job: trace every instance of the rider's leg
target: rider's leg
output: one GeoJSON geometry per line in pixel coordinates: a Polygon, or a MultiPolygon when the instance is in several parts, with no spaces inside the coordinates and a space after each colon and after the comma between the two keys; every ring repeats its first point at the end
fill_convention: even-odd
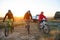
{"type": "Polygon", "coordinates": [[[40,23],[40,29],[43,29],[43,23],[40,23]]]}
{"type": "Polygon", "coordinates": [[[11,26],[11,33],[13,33],[14,29],[13,23],[11,26]]]}
{"type": "Polygon", "coordinates": [[[30,34],[30,20],[28,20],[28,34],[30,34]]]}
{"type": "Polygon", "coordinates": [[[44,25],[44,29],[47,29],[47,27],[48,26],[44,25]]]}
{"type": "Polygon", "coordinates": [[[30,34],[30,25],[28,25],[28,34],[30,34]]]}
{"type": "Polygon", "coordinates": [[[26,26],[28,33],[29,35],[30,33],[30,21],[28,20],[26,20],[26,26]]]}
{"type": "Polygon", "coordinates": [[[11,19],[7,22],[9,22],[9,27],[10,33],[13,33],[14,29],[13,25],[13,21],[11,19]]]}
{"type": "Polygon", "coordinates": [[[8,22],[6,22],[4,23],[5,27],[5,36],[7,37],[9,34],[8,22]]]}

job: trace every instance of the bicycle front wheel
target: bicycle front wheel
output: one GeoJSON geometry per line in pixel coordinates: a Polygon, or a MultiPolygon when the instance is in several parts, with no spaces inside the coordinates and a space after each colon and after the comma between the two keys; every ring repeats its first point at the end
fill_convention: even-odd
{"type": "Polygon", "coordinates": [[[5,36],[7,37],[9,33],[9,31],[8,27],[5,27],[5,36]]]}

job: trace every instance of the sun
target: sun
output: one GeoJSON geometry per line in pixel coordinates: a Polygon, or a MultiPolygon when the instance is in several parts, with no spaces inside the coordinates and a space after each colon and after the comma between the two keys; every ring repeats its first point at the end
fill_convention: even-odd
{"type": "Polygon", "coordinates": [[[24,16],[18,15],[13,15],[16,17],[22,17],[24,16]]]}
{"type": "Polygon", "coordinates": [[[21,17],[21,15],[14,15],[17,17],[21,17]]]}
{"type": "Polygon", "coordinates": [[[17,13],[13,15],[16,17],[23,17],[23,15],[17,13]]]}

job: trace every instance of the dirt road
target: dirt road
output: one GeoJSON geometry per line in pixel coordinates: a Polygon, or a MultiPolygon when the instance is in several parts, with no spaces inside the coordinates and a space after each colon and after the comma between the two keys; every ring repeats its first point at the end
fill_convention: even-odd
{"type": "Polygon", "coordinates": [[[12,34],[10,33],[8,37],[6,37],[4,36],[4,33],[3,33],[4,31],[2,31],[0,30],[0,40],[54,40],[53,38],[55,37],[49,37],[48,35],[44,35],[42,32],[40,32],[37,26],[39,25],[37,23],[31,23],[31,26],[30,26],[30,34],[28,35],[28,33],[27,30],[26,30],[25,25],[20,25],[20,26],[17,26],[14,28],[14,32],[12,34]],[[47,37],[46,36],[47,36],[47,37]],[[48,37],[48,38],[47,38],[48,37]]]}
{"type": "Polygon", "coordinates": [[[11,35],[10,33],[8,37],[5,37],[3,32],[0,33],[4,35],[0,37],[1,40],[37,40],[39,36],[39,31],[37,27],[36,28],[37,24],[32,23],[30,29],[30,34],[28,36],[28,33],[25,27],[25,25],[22,25],[21,27],[21,25],[14,28],[14,31],[11,35]]]}

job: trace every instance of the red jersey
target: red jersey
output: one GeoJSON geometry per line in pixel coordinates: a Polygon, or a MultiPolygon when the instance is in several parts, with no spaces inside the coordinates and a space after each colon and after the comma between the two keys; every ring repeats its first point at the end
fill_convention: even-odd
{"type": "Polygon", "coordinates": [[[39,17],[39,19],[37,20],[42,21],[44,17],[46,20],[46,17],[42,14],[40,14],[39,17]]]}

